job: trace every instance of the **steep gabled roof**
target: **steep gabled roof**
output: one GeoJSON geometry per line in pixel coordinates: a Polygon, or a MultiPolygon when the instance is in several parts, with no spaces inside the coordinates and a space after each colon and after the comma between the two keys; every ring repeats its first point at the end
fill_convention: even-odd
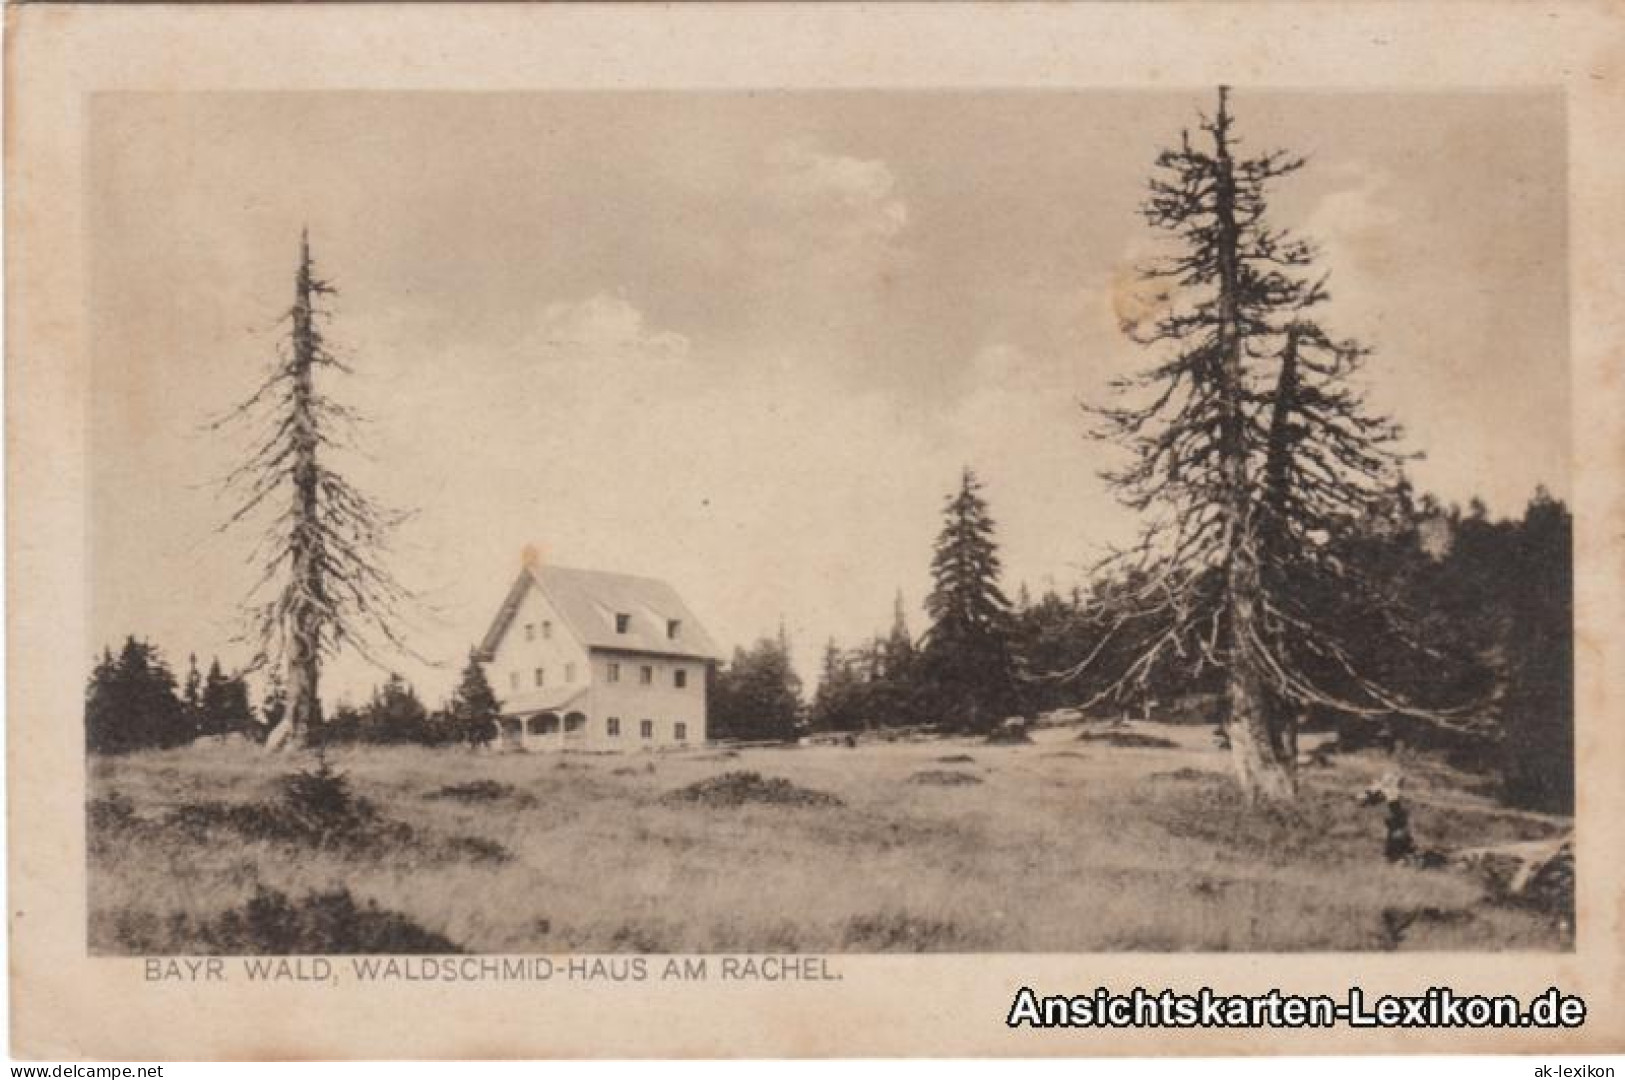
{"type": "Polygon", "coordinates": [[[547,565],[523,569],[491,625],[481,645],[479,654],[490,659],[513,619],[528,589],[536,586],[553,605],[583,647],[624,650],[698,659],[720,659],[716,645],[676,592],[664,581],[646,577],[547,565]],[[629,615],[626,633],[617,632],[616,615],[629,615]],[[675,620],[680,626],[676,639],[668,637],[668,625],[675,620]]]}

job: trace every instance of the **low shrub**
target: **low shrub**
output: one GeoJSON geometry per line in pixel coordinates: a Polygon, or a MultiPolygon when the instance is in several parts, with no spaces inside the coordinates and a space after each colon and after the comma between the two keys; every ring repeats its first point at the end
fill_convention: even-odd
{"type": "Polygon", "coordinates": [[[447,799],[466,803],[489,802],[511,799],[520,802],[534,802],[531,796],[520,792],[512,785],[489,779],[480,779],[457,784],[446,785],[434,791],[425,793],[423,797],[427,799],[447,799]]]}
{"type": "MultiPolygon", "coordinates": [[[[316,768],[284,776],[277,799],[249,804],[207,801],[184,804],[171,811],[162,825],[198,843],[226,831],[246,839],[339,851],[351,857],[378,858],[390,853],[403,854],[409,862],[429,865],[452,862],[501,863],[511,860],[511,852],[495,841],[473,836],[438,837],[422,834],[407,823],[383,817],[369,800],[353,794],[346,775],[334,771],[323,758],[316,768]]],[[[450,795],[433,793],[428,797],[485,798],[489,782],[479,781],[453,788],[474,788],[477,794],[450,795]]],[[[513,792],[507,785],[495,785],[503,790],[497,797],[513,792]]]]}
{"type": "Polygon", "coordinates": [[[502,864],[513,860],[512,852],[499,842],[476,836],[454,836],[426,845],[427,852],[435,861],[456,862],[466,861],[475,863],[502,864]]]}
{"type": "Polygon", "coordinates": [[[852,917],[845,925],[842,939],[844,947],[861,952],[912,952],[945,951],[958,946],[961,936],[957,927],[951,922],[900,912],[865,914],[852,917]]]}
{"type": "Polygon", "coordinates": [[[196,939],[207,953],[270,955],[383,953],[394,954],[451,954],[465,951],[444,936],[424,928],[404,914],[382,909],[371,899],[360,905],[344,887],[308,894],[297,900],[261,885],[245,903],[197,926],[196,939]]]}
{"type": "Polygon", "coordinates": [[[1103,744],[1118,748],[1139,749],[1178,749],[1178,744],[1166,738],[1129,731],[1083,731],[1078,736],[1079,741],[1103,744]]]}
{"type": "Polygon", "coordinates": [[[691,784],[662,796],[664,802],[684,802],[721,807],[735,807],[751,803],[806,806],[839,806],[845,804],[837,797],[828,793],[801,787],[781,778],[765,778],[753,771],[733,771],[691,784]]]}
{"type": "Polygon", "coordinates": [[[1173,770],[1151,773],[1150,780],[1197,782],[1210,781],[1223,778],[1223,774],[1212,771],[1193,768],[1188,766],[1173,770]]]}
{"type": "Polygon", "coordinates": [[[87,805],[87,823],[93,831],[108,831],[131,826],[137,820],[133,802],[125,795],[116,792],[107,796],[91,800],[87,805]]]}
{"type": "Polygon", "coordinates": [[[982,784],[982,778],[973,774],[948,770],[922,770],[911,775],[907,782],[914,784],[940,786],[961,786],[982,784]]]}

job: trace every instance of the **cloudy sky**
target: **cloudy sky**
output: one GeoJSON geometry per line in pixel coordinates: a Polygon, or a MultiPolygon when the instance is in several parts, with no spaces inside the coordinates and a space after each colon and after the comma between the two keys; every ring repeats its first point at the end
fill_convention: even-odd
{"type": "MultiPolygon", "coordinates": [[[[426,598],[413,640],[450,667],[400,666],[437,700],[512,580],[526,543],[558,563],[667,577],[727,647],[788,625],[806,676],[827,636],[850,642],[885,626],[901,587],[917,629],[940,506],[966,464],[981,472],[1001,535],[1009,584],[1069,586],[1102,547],[1133,528],[1095,478],[1110,452],[1085,440],[1078,401],[1101,400],[1107,380],[1148,358],[1117,329],[1129,269],[1149,243],[1137,209],[1154,152],[1193,121],[1209,93],[823,93],[795,94],[123,94],[96,98],[90,144],[94,344],[91,620],[97,646],[136,631],[183,663],[187,651],[243,658],[230,644],[251,537],[212,531],[227,511],[208,483],[228,467],[235,445],[199,425],[253,388],[275,350],[276,317],[290,302],[299,228],[308,224],[321,270],[341,288],[330,334],[358,372],[326,387],[370,414],[369,456],[349,466],[381,499],[418,512],[401,536],[395,569],[426,598]]],[[[1370,396],[1409,429],[1418,486],[1459,502],[1478,494],[1498,513],[1516,513],[1538,483],[1567,495],[1568,428],[1563,111],[1558,95],[1348,95],[1239,91],[1233,98],[1247,149],[1283,146],[1310,154],[1310,166],[1279,188],[1275,217],[1320,241],[1334,294],[1331,328],[1371,344],[1370,396]]],[[[378,675],[345,662],[328,686],[357,697],[378,675]]]]}

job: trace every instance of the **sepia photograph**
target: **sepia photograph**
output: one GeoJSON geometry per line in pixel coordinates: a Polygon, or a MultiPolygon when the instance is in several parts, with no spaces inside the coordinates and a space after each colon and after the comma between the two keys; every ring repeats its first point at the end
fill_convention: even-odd
{"type": "Polygon", "coordinates": [[[88,167],[93,311],[89,595],[97,653],[85,657],[89,942],[93,953],[820,952],[1567,950],[1574,934],[1572,617],[1562,100],[1552,93],[1285,93],[1216,88],[1185,93],[103,94],[91,105],[88,167]]]}
{"type": "Polygon", "coordinates": [[[1625,430],[1618,408],[1625,155],[1616,151],[1625,24],[1603,5],[1300,4],[29,5],[7,11],[7,855],[13,1052],[34,1060],[263,1061],[1551,1054],[1615,1051],[1625,1003],[1620,682],[1625,430]]]}

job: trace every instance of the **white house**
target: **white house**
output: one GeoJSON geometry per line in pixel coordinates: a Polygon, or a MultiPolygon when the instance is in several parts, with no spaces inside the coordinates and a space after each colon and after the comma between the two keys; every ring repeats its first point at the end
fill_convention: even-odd
{"type": "Polygon", "coordinates": [[[480,645],[479,657],[503,710],[495,746],[506,749],[634,749],[704,744],[706,738],[707,667],[718,659],[714,642],[669,584],[652,578],[542,565],[528,559],[480,645]]]}

